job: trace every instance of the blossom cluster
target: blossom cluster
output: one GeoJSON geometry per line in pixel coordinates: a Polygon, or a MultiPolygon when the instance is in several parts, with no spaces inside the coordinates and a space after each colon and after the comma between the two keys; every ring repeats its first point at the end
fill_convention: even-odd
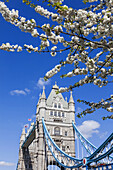
{"type": "Polygon", "coordinates": [[[59,15],[56,13],[51,12],[46,9],[45,9],[42,7],[38,5],[35,7],[35,11],[41,15],[49,19],[51,16],[52,21],[58,21],[56,22],[61,23],[63,21],[63,17],[60,15],[59,15]]]}
{"type": "Polygon", "coordinates": [[[24,44],[24,49],[25,47],[28,52],[34,51],[35,52],[39,52],[38,47],[34,47],[31,45],[24,44]]]}
{"type": "Polygon", "coordinates": [[[10,11],[7,7],[4,2],[0,1],[0,12],[6,21],[9,22],[13,23],[14,21],[12,20],[15,20],[19,17],[18,10],[11,9],[13,10],[10,11]]]}
{"type": "Polygon", "coordinates": [[[12,45],[9,43],[4,44],[4,42],[0,47],[1,50],[14,52],[17,48],[17,52],[18,52],[22,51],[22,47],[17,45],[16,43],[16,45],[12,45]]]}
{"type": "MultiPolygon", "coordinates": [[[[110,97],[104,100],[105,99],[101,99],[101,101],[94,103],[95,102],[90,102],[83,100],[78,99],[77,101],[80,103],[83,103],[89,106],[91,106],[82,112],[77,114],[79,115],[76,116],[80,117],[87,114],[93,113],[96,109],[100,109],[101,108],[107,110],[109,112],[113,112],[113,94],[111,94],[110,97]]],[[[103,117],[103,119],[110,118],[112,118],[113,120],[113,115],[107,117],[103,117]]]]}
{"type": "Polygon", "coordinates": [[[19,11],[14,9],[10,10],[9,9],[5,4],[5,3],[0,1],[0,12],[5,20],[8,22],[9,22],[14,25],[20,28],[22,30],[20,31],[27,32],[32,33],[30,34],[34,37],[37,37],[39,35],[37,31],[37,29],[35,29],[36,25],[36,23],[34,19],[28,20],[25,19],[27,18],[19,16],[19,11]]]}
{"type": "Polygon", "coordinates": [[[51,0],[52,3],[57,3],[57,2],[61,3],[65,0],[51,0]]]}
{"type": "Polygon", "coordinates": [[[13,51],[17,50],[17,52],[21,52],[24,48],[25,49],[29,52],[34,51],[35,52],[39,52],[38,47],[34,47],[31,45],[24,44],[24,46],[23,47],[18,45],[19,44],[13,45],[12,45],[9,43],[2,43],[2,45],[0,47],[1,50],[15,52],[13,51]]]}
{"type": "Polygon", "coordinates": [[[59,72],[61,68],[61,64],[59,64],[55,66],[52,70],[47,72],[44,78],[45,80],[51,78],[51,77],[59,72]]]}

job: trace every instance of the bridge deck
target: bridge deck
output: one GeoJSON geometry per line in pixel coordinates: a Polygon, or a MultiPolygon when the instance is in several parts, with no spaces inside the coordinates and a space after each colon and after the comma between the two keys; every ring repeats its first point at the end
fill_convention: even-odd
{"type": "Polygon", "coordinates": [[[22,145],[22,148],[28,147],[32,142],[35,138],[35,124],[33,127],[26,138],[25,139],[25,140],[22,145]]]}

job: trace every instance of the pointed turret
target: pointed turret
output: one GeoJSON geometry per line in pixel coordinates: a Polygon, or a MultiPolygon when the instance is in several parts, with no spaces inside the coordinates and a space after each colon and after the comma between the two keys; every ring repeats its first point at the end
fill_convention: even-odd
{"type": "Polygon", "coordinates": [[[69,103],[74,103],[74,100],[72,95],[72,91],[70,91],[70,96],[69,103]]]}
{"type": "Polygon", "coordinates": [[[46,99],[45,90],[45,86],[43,86],[43,90],[42,94],[41,99],[46,99]]]}
{"type": "Polygon", "coordinates": [[[46,111],[45,112],[46,107],[46,98],[45,91],[45,87],[43,87],[43,91],[41,97],[40,96],[39,109],[39,113],[40,111],[39,116],[39,120],[41,120],[43,116],[44,118],[46,111]]]}
{"type": "Polygon", "coordinates": [[[68,102],[70,111],[76,112],[75,111],[75,105],[74,100],[72,95],[72,91],[71,90],[70,95],[69,104],[68,102]]]}
{"type": "Polygon", "coordinates": [[[20,139],[20,147],[22,145],[24,140],[25,140],[26,135],[25,131],[25,127],[24,126],[20,139]]]}
{"type": "Polygon", "coordinates": [[[24,140],[26,135],[25,130],[25,129],[24,127],[21,135],[21,140],[24,140]]]}
{"type": "MultiPolygon", "coordinates": [[[[45,88],[45,86],[43,86],[43,90],[42,94],[40,98],[40,101],[39,106],[40,106],[42,102],[44,104],[46,101],[45,88]]],[[[44,105],[43,104],[43,106],[44,106],[44,105]]]]}

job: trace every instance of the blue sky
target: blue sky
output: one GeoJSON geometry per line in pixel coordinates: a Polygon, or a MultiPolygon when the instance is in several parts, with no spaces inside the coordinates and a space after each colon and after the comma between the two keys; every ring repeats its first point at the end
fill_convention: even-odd
{"type": "MultiPolygon", "coordinates": [[[[36,110],[36,105],[38,101],[39,95],[42,91],[42,86],[45,85],[46,87],[46,96],[48,96],[50,92],[52,87],[56,80],[59,87],[74,84],[75,78],[69,79],[71,78],[61,79],[59,77],[60,73],[52,78],[48,83],[43,82],[43,78],[46,72],[52,68],[56,64],[61,60],[61,57],[66,57],[66,52],[55,57],[53,57],[49,54],[44,54],[32,53],[30,54],[25,51],[19,53],[15,52],[8,52],[0,51],[0,170],[15,170],[16,165],[18,158],[19,140],[23,126],[28,123],[28,118],[36,119],[34,117],[36,110]]],[[[107,112],[103,110],[97,110],[94,114],[88,115],[81,119],[76,118],[76,122],[79,127],[84,135],[88,135],[89,139],[95,146],[99,146],[112,132],[113,125],[112,124],[112,120],[108,120],[104,121],[101,118],[106,115],[107,112]]],[[[23,45],[24,43],[28,44],[32,44],[35,46],[39,45],[39,41],[38,38],[34,38],[28,33],[21,32],[19,29],[4,20],[0,14],[0,20],[1,24],[0,31],[0,44],[8,42],[12,44],[16,44],[23,45]]],[[[113,91],[113,85],[111,84],[106,87],[100,88],[93,85],[84,85],[83,87],[77,88],[73,90],[73,96],[75,101],[76,113],[84,109],[84,105],[77,103],[76,101],[78,98],[83,99],[90,101],[98,101],[102,98],[108,98],[113,91]]],[[[14,8],[19,10],[21,16],[24,16],[28,19],[35,18],[38,24],[43,24],[49,22],[49,20],[47,20],[35,13],[35,11],[21,2],[23,0],[10,0],[7,4],[10,9],[14,8]]],[[[65,2],[68,6],[72,6],[75,8],[80,8],[84,6],[81,0],[69,0],[71,1],[65,0],[65,2]]],[[[69,93],[63,93],[64,97],[68,97],[69,101],[69,93]]],[[[61,71],[64,72],[65,68],[61,71]]],[[[47,4],[42,4],[45,6],[47,4]]],[[[40,0],[38,3],[40,4],[40,0]]]]}

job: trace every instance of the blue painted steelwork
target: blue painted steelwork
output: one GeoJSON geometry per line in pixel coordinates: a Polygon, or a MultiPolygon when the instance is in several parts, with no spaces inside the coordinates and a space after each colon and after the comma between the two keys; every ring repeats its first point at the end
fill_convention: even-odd
{"type": "MultiPolygon", "coordinates": [[[[87,165],[85,166],[83,166],[83,159],[77,159],[72,157],[68,155],[59,148],[54,142],[50,136],[47,130],[44,120],[44,119],[43,117],[42,122],[44,130],[44,134],[49,148],[54,158],[57,162],[57,163],[65,168],[71,168],[69,169],[78,168],[82,166],[87,168],[86,169],[89,167],[87,166],[93,162],[99,162],[97,161],[104,159],[102,158],[108,157],[108,155],[111,159],[112,157],[109,156],[112,152],[113,154],[113,147],[112,147],[106,152],[99,156],[98,157],[98,153],[100,153],[107,145],[113,138],[113,132],[106,140],[98,149],[85,138],[84,138],[82,134],[83,139],[87,141],[91,147],[95,147],[93,148],[97,150],[96,151],[88,157],[86,157],[87,161],[87,165]],[[72,161],[76,161],[73,163],[77,165],[70,166],[66,165],[58,160],[58,159],[55,155],[55,149],[58,154],[58,157],[60,152],[60,156],[64,159],[70,160],[72,161]],[[54,147],[54,151],[52,149],[52,145],[54,147]]],[[[77,132],[77,129],[74,124],[73,122],[73,124],[74,130],[75,128],[77,132]]],[[[81,135],[80,132],[79,135],[81,135]]],[[[108,166],[106,165],[105,165],[106,167],[108,166]]],[[[98,167],[99,169],[99,166],[98,167]]]]}
{"type": "Polygon", "coordinates": [[[72,123],[73,127],[76,132],[76,133],[82,144],[86,150],[91,156],[92,153],[92,149],[93,151],[93,152],[97,149],[94,145],[85,138],[80,132],[74,123],[73,121],[72,123]],[[87,147],[86,148],[86,146],[87,146],[87,147]]]}
{"type": "Polygon", "coordinates": [[[82,159],[78,159],[70,156],[68,155],[59,148],[52,139],[49,134],[46,127],[44,120],[44,118],[42,118],[42,122],[44,131],[44,133],[46,140],[47,143],[52,155],[56,161],[59,165],[65,168],[69,168],[71,169],[76,168],[80,166],[82,166],[82,159]],[[68,162],[71,161],[71,163],[75,164],[71,166],[66,165],[63,163],[56,157],[55,152],[57,152],[59,158],[60,155],[62,160],[62,161],[67,160],[68,162]],[[54,152],[52,149],[52,145],[54,150],[54,152]]]}
{"type": "MultiPolygon", "coordinates": [[[[78,136],[82,144],[88,152],[89,154],[90,152],[90,157],[89,155],[88,159],[92,159],[94,157],[100,152],[102,151],[100,150],[103,150],[106,146],[113,138],[113,132],[106,140],[105,142],[104,140],[104,142],[98,149],[90,142],[83,136],[77,128],[75,124],[74,123],[73,121],[72,123],[73,127],[76,132],[77,132],[77,136],[78,136]],[[89,145],[92,149],[93,147],[94,153],[91,153],[88,147],[89,145]],[[85,141],[88,146],[86,148],[85,143],[85,141]],[[83,137],[84,141],[84,142],[81,140],[83,137]]],[[[110,152],[106,152],[104,155],[103,153],[103,156],[106,155],[112,151],[108,151],[110,152]]],[[[109,156],[112,160],[113,158],[112,156],[109,156]]],[[[102,157],[98,157],[99,159],[102,157]]]]}
{"type": "MultiPolygon", "coordinates": [[[[97,154],[103,150],[107,145],[107,144],[111,142],[112,139],[113,141],[113,132],[104,142],[93,154],[88,157],[90,159],[94,158],[97,154]]],[[[112,147],[105,153],[109,153],[105,155],[109,155],[110,149],[111,151],[113,147],[112,147]]],[[[113,157],[110,156],[111,159],[113,159],[113,157]]]]}
{"type": "Polygon", "coordinates": [[[108,156],[112,153],[113,153],[113,147],[111,148],[106,152],[100,156],[98,156],[98,157],[91,160],[90,158],[87,163],[98,162],[98,161],[103,159],[104,158],[108,156]]]}
{"type": "Polygon", "coordinates": [[[22,149],[24,146],[24,145],[32,133],[35,129],[35,123],[27,136],[26,136],[25,140],[22,145],[22,149]]]}

